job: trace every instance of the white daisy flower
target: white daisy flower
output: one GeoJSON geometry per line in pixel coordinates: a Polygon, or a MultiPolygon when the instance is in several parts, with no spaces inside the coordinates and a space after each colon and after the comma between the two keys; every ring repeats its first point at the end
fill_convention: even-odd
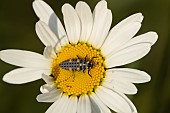
{"type": "Polygon", "coordinates": [[[121,113],[138,113],[132,102],[127,98],[125,94],[137,94],[137,89],[133,83],[142,83],[150,81],[150,77],[147,73],[135,69],[123,68],[117,68],[115,67],[131,63],[145,56],[150,51],[151,47],[156,41],[158,37],[155,32],[150,32],[137,36],[134,35],[139,31],[143,17],[141,13],[137,13],[130,16],[122,21],[110,30],[112,19],[112,13],[107,7],[107,2],[103,0],[97,3],[92,14],[90,7],[86,3],[81,1],[77,3],[75,9],[69,4],[64,4],[62,8],[63,16],[65,25],[65,29],[51,7],[41,0],[35,0],[33,3],[33,7],[37,15],[40,19],[36,24],[36,32],[43,44],[46,46],[43,55],[32,52],[12,49],[10,50],[4,50],[0,51],[0,56],[1,60],[14,65],[22,67],[23,68],[16,69],[6,74],[3,78],[4,81],[15,84],[20,84],[30,82],[38,79],[43,78],[47,84],[43,85],[40,89],[42,93],[36,97],[39,102],[54,102],[50,108],[45,113],[111,113],[111,110],[121,113]]]}

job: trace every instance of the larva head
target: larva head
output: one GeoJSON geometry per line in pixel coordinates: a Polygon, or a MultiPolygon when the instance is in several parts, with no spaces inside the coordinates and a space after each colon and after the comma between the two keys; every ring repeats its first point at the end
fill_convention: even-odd
{"type": "Polygon", "coordinates": [[[88,69],[90,69],[94,66],[92,62],[88,62],[87,67],[88,65],[88,69]]]}

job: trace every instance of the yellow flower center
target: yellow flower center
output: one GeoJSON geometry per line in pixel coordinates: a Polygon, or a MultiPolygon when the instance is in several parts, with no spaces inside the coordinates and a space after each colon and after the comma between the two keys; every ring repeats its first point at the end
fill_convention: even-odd
{"type": "Polygon", "coordinates": [[[92,47],[84,43],[80,43],[73,45],[74,44],[70,44],[61,49],[59,53],[57,53],[57,57],[58,58],[54,59],[52,67],[52,74],[55,78],[56,79],[55,81],[57,88],[61,89],[63,92],[69,95],[78,95],[91,93],[96,87],[100,85],[105,75],[105,72],[104,59],[99,50],[95,49],[92,47]],[[77,63],[81,64],[76,66],[78,66],[76,70],[73,70],[73,68],[71,64],[63,64],[67,69],[66,68],[62,68],[60,64],[65,61],[70,61],[70,63],[73,59],[77,61],[76,63],[77,63]],[[92,67],[88,67],[88,65],[85,65],[84,67],[80,67],[84,65],[80,63],[80,59],[84,60],[88,64],[88,63],[92,63],[93,66],[92,67]],[[69,70],[68,68],[69,66],[69,70]]]}

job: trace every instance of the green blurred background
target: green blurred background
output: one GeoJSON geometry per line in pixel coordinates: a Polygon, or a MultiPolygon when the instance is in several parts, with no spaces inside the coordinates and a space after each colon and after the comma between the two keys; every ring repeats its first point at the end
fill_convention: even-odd
{"type": "MultiPolygon", "coordinates": [[[[170,43],[170,0],[108,0],[108,7],[112,10],[113,16],[113,21],[112,26],[113,26],[126,17],[134,13],[142,12],[145,18],[144,17],[143,25],[141,29],[138,33],[138,35],[144,33],[148,31],[156,31],[159,36],[157,43],[153,46],[151,52],[146,56],[142,59],[126,66],[127,67],[136,68],[148,72],[152,77],[152,81],[148,83],[144,84],[137,84],[138,94],[130,97],[138,109],[139,113],[169,113],[170,101],[170,43]]],[[[34,12],[32,8],[32,4],[33,0],[1,0],[0,5],[0,50],[12,48],[26,50],[34,51],[40,53],[42,53],[44,46],[40,41],[37,36],[35,32],[35,24],[38,19],[34,12]]],[[[4,82],[0,79],[0,113],[44,113],[51,104],[43,103],[38,103],[35,98],[40,93],[39,88],[44,82],[41,80],[27,84],[19,85],[14,85],[8,84],[4,82]]],[[[56,13],[63,22],[61,8],[64,3],[71,3],[74,7],[78,0],[44,0],[54,9],[56,13]]],[[[17,67],[12,66],[0,61],[0,77],[1,79],[5,73],[17,67]]],[[[90,6],[93,10],[98,0],[85,0],[90,6]]]]}

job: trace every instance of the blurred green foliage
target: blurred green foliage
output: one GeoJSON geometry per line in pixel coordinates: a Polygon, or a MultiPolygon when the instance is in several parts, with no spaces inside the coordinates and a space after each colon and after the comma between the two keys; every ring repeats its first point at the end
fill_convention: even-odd
{"type": "MultiPolygon", "coordinates": [[[[157,43],[153,46],[151,52],[146,56],[142,59],[133,63],[128,65],[127,67],[137,68],[145,71],[149,73],[152,77],[152,81],[146,84],[141,84],[137,86],[139,90],[137,94],[132,97],[130,97],[138,109],[139,113],[168,113],[170,104],[170,59],[170,19],[170,0],[108,0],[108,7],[112,10],[113,16],[113,21],[112,26],[113,26],[126,17],[134,13],[142,12],[145,18],[144,19],[141,30],[139,31],[138,35],[152,30],[157,32],[159,36],[157,43]]],[[[1,0],[0,5],[0,50],[11,48],[18,49],[28,50],[37,52],[42,53],[44,46],[40,41],[37,36],[34,29],[35,24],[38,19],[34,12],[32,8],[32,4],[33,0],[1,0]]],[[[46,103],[38,103],[35,98],[40,93],[39,88],[44,82],[41,80],[27,84],[19,85],[13,85],[5,83],[0,79],[0,113],[43,113],[51,105],[46,103]]],[[[79,0],[45,0],[55,11],[63,23],[61,8],[64,3],[69,3],[74,6],[79,0]]],[[[1,79],[4,74],[17,67],[15,67],[0,61],[0,73],[1,79]]],[[[100,0],[83,0],[88,3],[93,10],[95,5],[100,0]]]]}

